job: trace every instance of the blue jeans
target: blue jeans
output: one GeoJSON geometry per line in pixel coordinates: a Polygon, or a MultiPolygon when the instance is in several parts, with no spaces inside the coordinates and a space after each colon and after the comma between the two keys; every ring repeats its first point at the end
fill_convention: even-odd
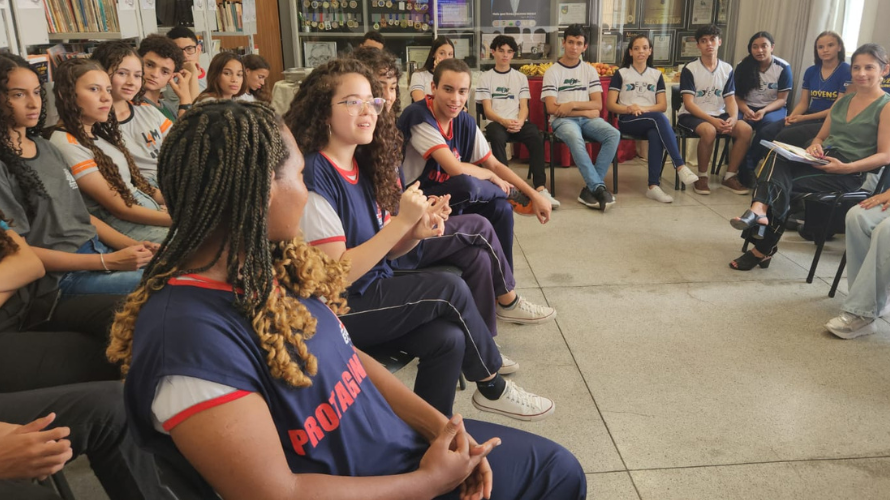
{"type": "Polygon", "coordinates": [[[630,114],[620,115],[618,125],[620,132],[637,137],[645,137],[648,141],[648,185],[659,185],[662,167],[662,155],[666,148],[676,169],[685,165],[685,161],[682,157],[677,144],[677,140],[667,116],[663,113],[657,112],[647,112],[637,116],[630,114]]]}
{"type": "Polygon", "coordinates": [[[600,118],[591,119],[583,117],[567,117],[565,118],[554,118],[551,124],[554,134],[569,147],[572,156],[581,173],[588,188],[593,192],[599,186],[604,185],[604,179],[616,154],[620,139],[620,132],[609,124],[600,118]],[[594,165],[586,149],[585,139],[601,143],[601,147],[594,165]]]}
{"type": "MultiPolygon", "coordinates": [[[[126,295],[134,290],[142,278],[143,270],[134,271],[116,271],[108,273],[100,271],[74,271],[65,274],[59,282],[59,286],[63,300],[72,296],[101,294],[114,295],[126,295]]],[[[108,254],[114,251],[99,241],[98,237],[94,237],[79,248],[76,253],[81,254],[108,254]]]]}
{"type": "MultiPolygon", "coordinates": [[[[764,139],[768,140],[772,140],[778,132],[775,125],[769,126],[776,122],[783,122],[787,114],[787,111],[785,107],[766,113],[760,121],[751,121],[745,120],[741,112],[739,114],[739,120],[744,120],[752,127],[754,134],[751,145],[746,155],[743,168],[751,172],[756,169],[757,165],[766,153],[766,148],[760,147],[760,141],[764,139]]],[[[750,108],[755,112],[763,108],[750,108]]]]}

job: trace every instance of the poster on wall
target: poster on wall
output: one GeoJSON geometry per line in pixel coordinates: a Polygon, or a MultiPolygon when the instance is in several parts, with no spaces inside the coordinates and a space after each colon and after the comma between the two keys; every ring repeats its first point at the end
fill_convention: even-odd
{"type": "Polygon", "coordinates": [[[716,24],[722,25],[726,25],[727,23],[731,0],[718,0],[718,5],[716,19],[716,24]]]}
{"type": "Polygon", "coordinates": [[[651,36],[653,55],[653,63],[660,66],[667,66],[673,64],[674,44],[673,42],[675,34],[673,30],[653,32],[651,36]]]}
{"type": "Polygon", "coordinates": [[[712,24],[715,13],[715,2],[718,0],[693,0],[689,1],[690,7],[688,28],[691,29],[712,24]]]}
{"type": "MultiPolygon", "coordinates": [[[[483,28],[492,28],[501,29],[509,27],[524,28],[533,28],[537,26],[550,26],[551,22],[550,15],[550,2],[535,0],[481,0],[481,16],[480,23],[483,28]]],[[[579,22],[586,23],[586,17],[579,22]]],[[[439,0],[440,5],[443,0],[439,0]]]]}
{"type": "Polygon", "coordinates": [[[600,39],[600,55],[599,62],[611,64],[619,64],[621,32],[603,32],[600,39]]]}
{"type": "Polygon", "coordinates": [[[670,28],[668,27],[680,28],[684,27],[685,2],[682,0],[642,0],[642,20],[641,27],[646,28],[670,28]]]}
{"type": "Polygon", "coordinates": [[[472,21],[470,15],[470,6],[468,0],[439,0],[437,4],[439,24],[439,28],[459,28],[472,26],[472,21]]]}
{"type": "Polygon", "coordinates": [[[694,32],[686,31],[677,32],[677,42],[674,60],[675,63],[688,62],[693,60],[701,55],[701,54],[696,41],[694,32]]]}
{"type": "Polygon", "coordinates": [[[572,24],[579,23],[584,24],[587,18],[587,3],[565,3],[559,5],[558,22],[560,26],[566,26],[572,24]]]}
{"type": "Polygon", "coordinates": [[[605,29],[633,28],[639,27],[639,18],[636,0],[603,0],[601,4],[602,12],[602,23],[605,29]]]}
{"type": "Polygon", "coordinates": [[[333,41],[318,42],[306,41],[304,45],[305,68],[314,68],[320,66],[337,57],[337,44],[333,41]]]}

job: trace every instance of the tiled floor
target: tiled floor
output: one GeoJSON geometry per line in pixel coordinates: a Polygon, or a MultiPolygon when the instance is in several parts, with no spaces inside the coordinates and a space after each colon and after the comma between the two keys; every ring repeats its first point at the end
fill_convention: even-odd
{"type": "MultiPolygon", "coordinates": [[[[890,499],[890,325],[882,320],[877,335],[850,341],[837,340],[823,331],[822,324],[837,313],[843,294],[832,300],[826,294],[843,250],[843,237],[828,244],[814,284],[804,283],[815,246],[789,233],[769,270],[733,271],[726,264],[740,254],[741,239],[726,221],[742,212],[750,199],[716,188],[707,197],[673,191],[673,172],[665,171],[664,190],[676,199],[671,205],[645,199],[645,166],[638,161],[621,165],[617,205],[606,214],[588,209],[574,201],[583,183],[576,169],[557,169],[558,198],[564,203],[545,227],[532,218],[517,216],[515,256],[518,289],[531,300],[546,302],[559,310],[556,322],[537,326],[502,325],[498,339],[505,353],[522,365],[513,378],[519,385],[556,400],[557,413],[543,422],[523,423],[478,412],[470,405],[470,391],[458,394],[455,409],[467,417],[493,421],[535,432],[567,446],[578,458],[587,474],[592,499],[890,499]]],[[[80,498],[102,498],[82,459],[68,475],[80,498]]],[[[398,373],[404,381],[413,380],[413,366],[398,373]]],[[[516,164],[515,169],[524,177],[526,167],[516,164]]]]}

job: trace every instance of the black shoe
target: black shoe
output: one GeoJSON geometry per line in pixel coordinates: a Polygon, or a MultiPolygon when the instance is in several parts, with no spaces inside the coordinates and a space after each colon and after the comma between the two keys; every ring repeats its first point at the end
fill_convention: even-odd
{"type": "Polygon", "coordinates": [[[600,203],[597,198],[595,198],[593,193],[585,186],[581,191],[577,199],[581,203],[590,208],[597,209],[600,207],[600,203]]]}
{"type": "Polygon", "coordinates": [[[599,185],[596,189],[593,194],[594,198],[599,202],[599,206],[601,210],[605,212],[610,207],[615,204],[615,200],[613,195],[606,189],[604,185],[599,185]]]}

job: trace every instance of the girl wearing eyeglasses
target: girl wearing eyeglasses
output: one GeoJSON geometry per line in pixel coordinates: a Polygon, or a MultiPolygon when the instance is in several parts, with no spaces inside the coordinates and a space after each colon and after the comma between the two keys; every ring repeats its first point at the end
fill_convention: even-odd
{"type": "Polygon", "coordinates": [[[499,375],[502,358],[465,282],[451,273],[422,272],[394,277],[389,261],[411,251],[421,239],[444,234],[444,203],[430,203],[414,183],[400,194],[397,170],[401,158],[400,137],[392,119],[377,119],[385,105],[377,79],[367,67],[353,59],[334,60],[315,69],[302,85],[284,119],[305,155],[304,179],[310,194],[301,224],[305,240],[337,261],[349,261],[348,313],[340,317],[358,348],[363,349],[383,344],[420,358],[414,391],[442,413],[450,416],[459,372],[478,385],[472,401],[477,408],[523,420],[539,420],[554,412],[553,401],[527,392],[499,375]]]}
{"type": "Polygon", "coordinates": [[[196,102],[208,99],[227,100],[242,96],[247,90],[247,85],[244,76],[244,67],[239,56],[231,52],[221,52],[212,58],[207,74],[207,88],[197,97],[196,102]]]}

